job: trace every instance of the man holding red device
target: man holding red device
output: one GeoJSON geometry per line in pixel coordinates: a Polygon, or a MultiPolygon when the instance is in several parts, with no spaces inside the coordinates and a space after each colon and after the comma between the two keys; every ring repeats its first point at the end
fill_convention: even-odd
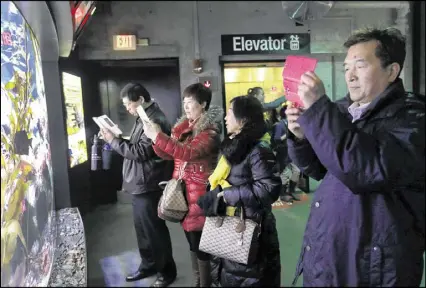
{"type": "Polygon", "coordinates": [[[314,72],[306,72],[301,76],[297,92],[304,109],[290,108],[286,111],[290,133],[288,143],[290,159],[307,175],[322,182],[314,195],[309,218],[306,228],[300,257],[294,281],[303,273],[304,286],[340,287],[347,286],[420,286],[424,268],[423,257],[425,246],[425,111],[424,96],[407,93],[399,77],[405,60],[405,38],[396,28],[383,29],[368,29],[357,32],[346,41],[347,55],[344,63],[345,77],[349,92],[346,98],[334,103],[327,97],[322,80],[314,72]]]}

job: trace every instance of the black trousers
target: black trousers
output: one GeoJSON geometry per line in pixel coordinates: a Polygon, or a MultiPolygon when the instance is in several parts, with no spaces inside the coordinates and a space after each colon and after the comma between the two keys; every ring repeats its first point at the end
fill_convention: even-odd
{"type": "Polygon", "coordinates": [[[159,218],[157,212],[157,208],[159,200],[162,194],[162,191],[157,191],[137,195],[133,195],[133,215],[139,251],[142,260],[140,265],[139,270],[154,270],[161,274],[168,276],[176,276],[176,266],[173,258],[171,240],[169,231],[164,220],[159,218]]]}
{"type": "Polygon", "coordinates": [[[197,258],[200,260],[205,261],[210,260],[210,254],[208,254],[199,250],[199,245],[201,237],[202,231],[192,231],[190,232],[184,231],[190,247],[190,251],[194,252],[197,254],[197,258]]]}

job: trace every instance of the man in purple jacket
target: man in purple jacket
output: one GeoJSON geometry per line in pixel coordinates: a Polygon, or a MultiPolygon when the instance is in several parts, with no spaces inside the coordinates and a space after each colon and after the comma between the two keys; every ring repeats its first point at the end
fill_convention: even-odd
{"type": "Polygon", "coordinates": [[[347,55],[344,63],[345,77],[349,92],[345,99],[332,103],[326,94],[323,83],[313,72],[307,72],[301,77],[298,92],[304,105],[304,111],[289,107],[286,112],[289,123],[289,155],[296,165],[309,176],[322,182],[315,193],[303,241],[302,249],[294,281],[303,273],[303,286],[420,286],[424,268],[423,255],[425,248],[425,107],[424,96],[407,93],[399,76],[405,60],[405,38],[397,29],[389,28],[384,30],[368,29],[357,32],[346,41],[347,55]]]}

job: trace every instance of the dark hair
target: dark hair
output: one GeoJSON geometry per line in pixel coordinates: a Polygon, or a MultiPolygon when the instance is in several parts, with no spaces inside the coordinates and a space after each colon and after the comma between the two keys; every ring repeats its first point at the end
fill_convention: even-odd
{"type": "Polygon", "coordinates": [[[233,98],[230,102],[232,106],[234,117],[239,121],[243,121],[244,124],[242,129],[242,133],[248,130],[257,130],[262,131],[260,137],[265,133],[266,129],[266,125],[264,119],[263,111],[263,107],[261,103],[257,98],[250,96],[240,96],[233,98]]]}
{"type": "Polygon", "coordinates": [[[196,84],[192,84],[185,88],[184,92],[183,93],[183,98],[191,97],[195,99],[200,105],[205,102],[206,104],[205,110],[207,111],[209,108],[212,97],[212,92],[211,90],[200,83],[194,83],[196,84]]]}
{"type": "Polygon", "coordinates": [[[285,112],[287,108],[287,106],[285,106],[281,108],[279,112],[279,114],[282,119],[286,119],[287,116],[286,116],[285,112]]]}
{"type": "Polygon", "coordinates": [[[263,92],[263,88],[261,87],[254,87],[249,89],[248,88],[247,95],[250,96],[255,96],[259,94],[261,93],[259,92],[263,92]]]}
{"type": "Polygon", "coordinates": [[[267,128],[263,116],[263,107],[259,100],[252,96],[239,96],[234,98],[230,101],[230,105],[232,105],[233,113],[236,119],[245,122],[240,132],[234,137],[227,137],[221,142],[220,150],[223,155],[231,165],[237,164],[244,160],[247,155],[259,141],[267,132],[267,128]]]}
{"type": "Polygon", "coordinates": [[[279,116],[277,109],[272,109],[270,112],[269,122],[270,120],[272,124],[277,123],[275,122],[279,122],[278,116],[279,116]]]}
{"type": "Polygon", "coordinates": [[[120,97],[123,99],[124,98],[128,98],[130,102],[131,101],[134,102],[138,101],[140,97],[144,97],[143,98],[145,102],[150,102],[151,98],[150,94],[144,86],[138,83],[132,82],[124,86],[120,93],[120,97]]]}
{"type": "Polygon", "coordinates": [[[395,62],[399,64],[401,69],[398,75],[398,78],[402,70],[404,63],[406,55],[406,37],[401,34],[400,30],[393,28],[380,29],[374,28],[365,28],[357,31],[347,39],[347,40],[344,44],[345,49],[350,47],[359,43],[367,42],[373,40],[379,41],[375,53],[376,56],[380,59],[382,67],[385,68],[389,65],[395,62]]]}

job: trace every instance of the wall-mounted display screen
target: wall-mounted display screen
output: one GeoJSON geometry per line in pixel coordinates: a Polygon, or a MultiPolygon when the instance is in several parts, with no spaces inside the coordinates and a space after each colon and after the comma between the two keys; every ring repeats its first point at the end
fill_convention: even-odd
{"type": "Polygon", "coordinates": [[[72,8],[71,12],[73,17],[74,25],[74,30],[75,34],[79,34],[80,32],[84,27],[90,17],[94,12],[95,8],[95,1],[72,1],[72,8]]]}
{"type": "Polygon", "coordinates": [[[54,201],[52,175],[52,169],[46,100],[39,45],[33,32],[21,13],[12,1],[1,1],[1,164],[1,287],[47,287],[52,267],[56,242],[54,201]]]}
{"type": "Polygon", "coordinates": [[[96,1],[70,1],[72,19],[73,21],[74,34],[73,45],[72,50],[74,50],[77,44],[78,40],[82,34],[86,25],[87,25],[90,20],[96,9],[96,1]]]}
{"type": "Polygon", "coordinates": [[[66,110],[66,121],[67,127],[70,167],[72,167],[85,162],[88,160],[87,155],[87,150],[85,129],[84,120],[84,113],[82,99],[82,94],[81,81],[80,77],[64,72],[62,74],[62,79],[66,110]]]}

